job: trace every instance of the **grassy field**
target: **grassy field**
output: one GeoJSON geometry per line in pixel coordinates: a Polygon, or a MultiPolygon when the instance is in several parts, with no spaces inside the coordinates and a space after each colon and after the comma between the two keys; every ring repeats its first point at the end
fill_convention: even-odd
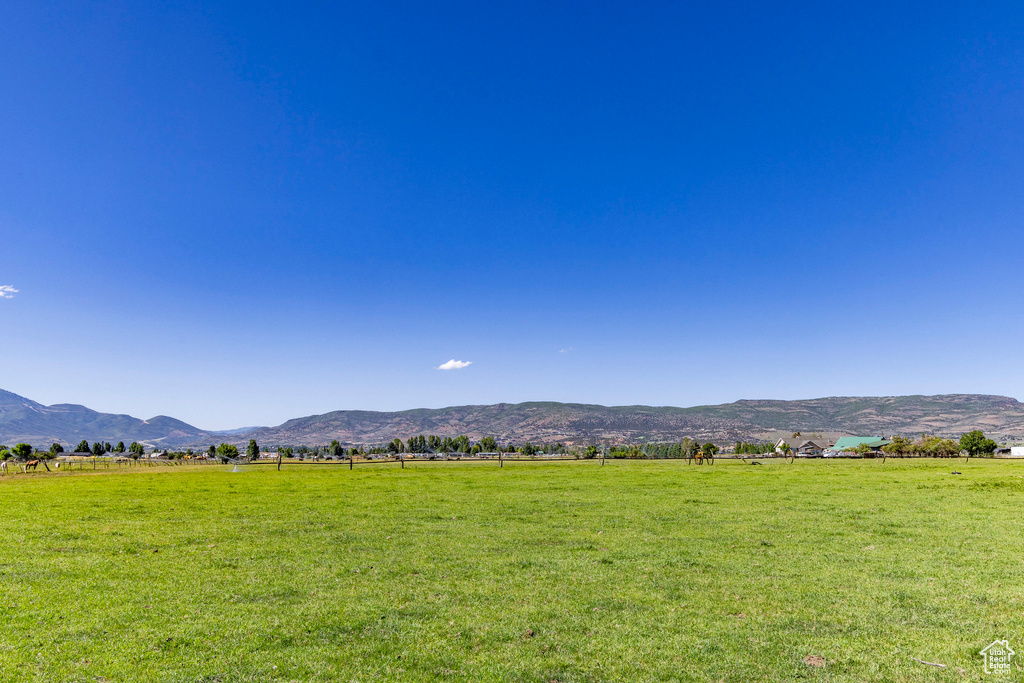
{"type": "MultiPolygon", "coordinates": [[[[0,679],[7,681],[769,681],[934,681],[986,679],[978,651],[997,637],[1024,649],[1023,462],[890,461],[777,462],[758,467],[725,461],[699,468],[677,461],[533,464],[418,464],[402,470],[394,466],[296,466],[280,472],[264,465],[233,474],[228,466],[139,469],[98,474],[18,475],[0,479],[5,538],[0,546],[0,679]],[[943,670],[915,662],[914,658],[949,665],[943,670]]],[[[1011,681],[1023,678],[1015,662],[1011,681]]]]}

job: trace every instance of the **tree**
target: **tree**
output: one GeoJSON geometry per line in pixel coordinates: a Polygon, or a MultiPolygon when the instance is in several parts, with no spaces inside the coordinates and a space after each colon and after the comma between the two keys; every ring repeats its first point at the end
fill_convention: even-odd
{"type": "Polygon", "coordinates": [[[108,442],[103,443],[104,452],[108,453],[113,451],[113,446],[108,442]]]}
{"type": "Polygon", "coordinates": [[[75,450],[81,453],[86,453],[90,452],[90,446],[87,440],[83,439],[78,445],[75,450]]]}
{"type": "Polygon", "coordinates": [[[129,447],[129,452],[137,459],[144,454],[144,447],[137,442],[133,441],[129,447]]]}
{"type": "Polygon", "coordinates": [[[104,451],[103,446],[104,445],[100,442],[93,443],[91,451],[94,456],[98,456],[103,455],[104,451]]]}
{"type": "Polygon", "coordinates": [[[49,450],[50,456],[54,457],[58,454],[65,452],[63,448],[59,443],[53,443],[49,450]]]}
{"type": "Polygon", "coordinates": [[[0,461],[5,461],[11,458],[12,456],[11,452],[4,446],[0,446],[0,461]]]}
{"type": "Polygon", "coordinates": [[[872,451],[872,449],[867,442],[862,442],[852,449],[852,452],[862,455],[866,455],[872,451]]]}
{"type": "Polygon", "coordinates": [[[485,436],[480,440],[479,444],[484,452],[495,452],[499,449],[495,439],[490,436],[485,436]]]}
{"type": "Polygon", "coordinates": [[[292,457],[292,449],[289,447],[278,447],[277,452],[281,458],[285,459],[292,457]]]}
{"type": "Polygon", "coordinates": [[[344,449],[337,440],[332,440],[328,448],[328,452],[330,456],[337,457],[341,457],[344,453],[344,449]]]}
{"type": "Polygon", "coordinates": [[[216,456],[216,447],[213,445],[211,445],[208,450],[208,457],[211,458],[215,458],[216,456]]]}
{"type": "Polygon", "coordinates": [[[897,456],[902,457],[910,453],[913,449],[914,445],[912,441],[905,437],[894,435],[891,439],[891,443],[882,447],[882,451],[888,455],[897,456]]]}
{"type": "Polygon", "coordinates": [[[26,443],[17,443],[11,450],[14,457],[19,460],[28,460],[33,452],[33,447],[26,443]]]}
{"type": "Polygon", "coordinates": [[[216,449],[216,455],[224,459],[237,459],[239,455],[238,448],[232,444],[222,443],[216,449]]]}
{"type": "Polygon", "coordinates": [[[961,436],[959,443],[961,450],[967,451],[970,456],[976,456],[982,454],[989,454],[994,452],[997,446],[996,442],[990,439],[986,438],[981,430],[974,430],[961,436]]]}
{"type": "Polygon", "coordinates": [[[254,439],[250,439],[247,446],[246,452],[246,456],[249,460],[253,460],[258,459],[260,451],[259,447],[257,443],[254,439]]]}
{"type": "Polygon", "coordinates": [[[114,450],[118,453],[124,453],[126,449],[124,444],[123,441],[119,441],[117,445],[114,450]]]}

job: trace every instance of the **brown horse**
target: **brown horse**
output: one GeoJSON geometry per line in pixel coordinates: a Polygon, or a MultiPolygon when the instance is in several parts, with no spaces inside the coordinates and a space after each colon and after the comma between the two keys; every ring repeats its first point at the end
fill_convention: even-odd
{"type": "Polygon", "coordinates": [[[35,471],[37,467],[40,463],[40,460],[36,459],[37,460],[33,460],[26,462],[23,466],[23,471],[27,473],[28,469],[35,471]]]}

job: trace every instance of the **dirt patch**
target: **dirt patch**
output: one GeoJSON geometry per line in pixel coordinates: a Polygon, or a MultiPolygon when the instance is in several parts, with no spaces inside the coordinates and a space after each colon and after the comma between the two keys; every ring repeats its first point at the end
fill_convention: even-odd
{"type": "Polygon", "coordinates": [[[814,667],[823,667],[826,663],[824,658],[820,656],[816,655],[808,655],[802,660],[804,664],[814,667]]]}

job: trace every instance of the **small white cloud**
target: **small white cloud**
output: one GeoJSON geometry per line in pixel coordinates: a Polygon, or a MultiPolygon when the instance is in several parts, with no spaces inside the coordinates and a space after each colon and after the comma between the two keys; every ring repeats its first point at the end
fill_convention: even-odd
{"type": "Polygon", "coordinates": [[[469,361],[464,361],[452,359],[435,368],[441,370],[450,370],[461,369],[467,367],[473,363],[469,361]]]}
{"type": "Polygon", "coordinates": [[[14,297],[14,296],[19,290],[9,285],[0,285],[0,299],[9,299],[14,297]]]}
{"type": "Polygon", "coordinates": [[[574,347],[569,347],[567,348],[563,348],[559,350],[559,353],[569,353],[575,351],[574,347]]]}

